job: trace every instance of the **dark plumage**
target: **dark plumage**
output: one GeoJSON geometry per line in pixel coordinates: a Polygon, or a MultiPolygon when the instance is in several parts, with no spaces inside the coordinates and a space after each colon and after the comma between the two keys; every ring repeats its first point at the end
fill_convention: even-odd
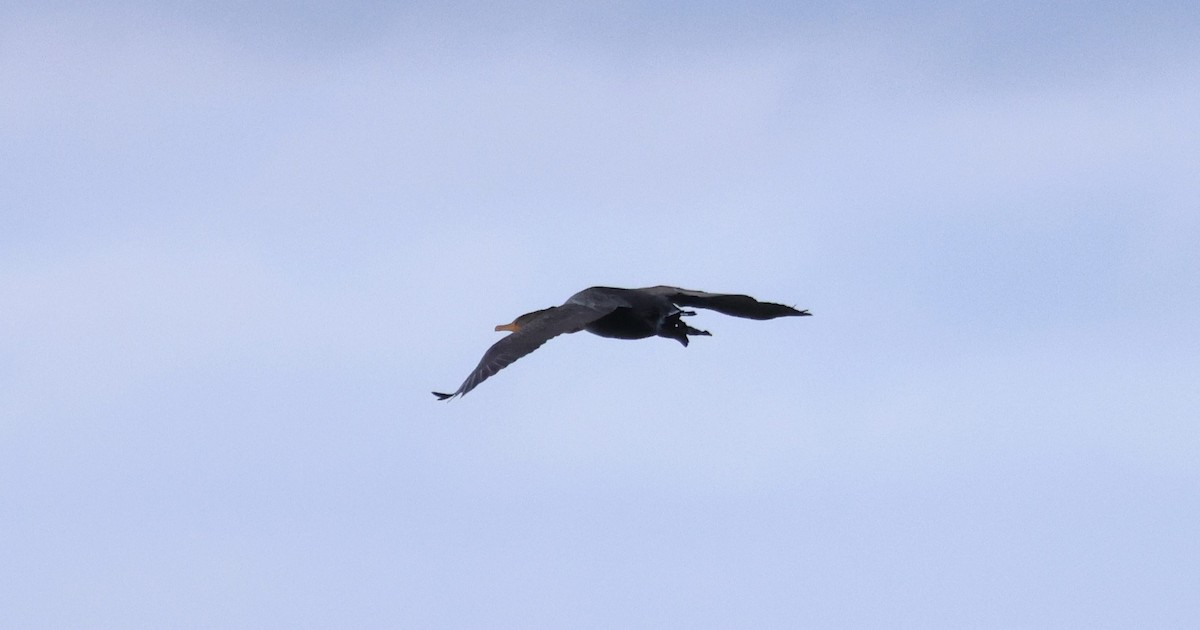
{"type": "Polygon", "coordinates": [[[466,394],[492,375],[522,357],[530,353],[555,336],[584,330],[600,336],[623,339],[639,339],[656,336],[674,339],[687,346],[689,336],[709,336],[709,332],[696,329],[684,323],[681,317],[695,315],[694,311],[680,310],[680,305],[714,310],[727,315],[760,320],[789,316],[809,316],[809,312],[780,304],[758,301],[746,295],[708,293],[666,286],[658,286],[642,289],[628,289],[605,287],[592,287],[576,293],[560,306],[543,309],[522,315],[509,324],[496,326],[497,331],[513,332],[489,348],[476,368],[453,394],[433,392],[441,401],[466,394]]]}

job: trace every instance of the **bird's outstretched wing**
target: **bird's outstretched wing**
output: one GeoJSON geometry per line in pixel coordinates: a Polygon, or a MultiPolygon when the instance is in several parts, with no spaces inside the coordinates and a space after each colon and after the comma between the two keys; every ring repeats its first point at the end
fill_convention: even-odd
{"type": "Polygon", "coordinates": [[[433,392],[441,401],[465,394],[505,367],[537,349],[547,341],[561,334],[578,332],[588,324],[610,313],[613,309],[573,303],[568,303],[561,306],[545,309],[538,317],[526,323],[518,330],[503,338],[488,349],[478,365],[456,391],[452,394],[433,392]]]}
{"type": "Polygon", "coordinates": [[[712,293],[662,285],[638,290],[642,292],[663,296],[676,305],[710,309],[728,315],[759,320],[765,320],[788,316],[807,316],[812,314],[806,310],[798,310],[793,307],[781,304],[759,301],[747,295],[712,293]]]}

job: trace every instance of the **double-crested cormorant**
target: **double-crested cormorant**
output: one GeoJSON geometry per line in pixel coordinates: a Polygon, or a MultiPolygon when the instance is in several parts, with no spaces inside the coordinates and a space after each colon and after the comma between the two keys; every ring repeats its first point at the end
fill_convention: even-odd
{"type": "Polygon", "coordinates": [[[727,315],[760,320],[789,316],[809,316],[809,312],[780,304],[758,301],[747,295],[709,293],[666,286],[638,289],[592,287],[578,292],[561,305],[527,313],[516,318],[512,323],[495,326],[496,331],[508,331],[512,333],[489,348],[478,365],[453,394],[433,392],[441,401],[465,394],[505,367],[536,349],[555,336],[584,330],[600,336],[623,339],[639,339],[658,336],[674,339],[687,346],[689,336],[709,336],[709,332],[696,329],[684,323],[680,317],[695,315],[694,311],[681,310],[678,306],[690,306],[714,310],[727,315]]]}

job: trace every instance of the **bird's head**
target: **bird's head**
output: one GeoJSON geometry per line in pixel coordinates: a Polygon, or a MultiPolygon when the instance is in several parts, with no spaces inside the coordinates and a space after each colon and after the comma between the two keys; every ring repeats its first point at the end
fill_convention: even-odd
{"type": "Polygon", "coordinates": [[[524,314],[516,318],[513,322],[496,326],[494,331],[501,331],[516,332],[533,320],[554,309],[554,306],[549,308],[543,309],[524,314]]]}

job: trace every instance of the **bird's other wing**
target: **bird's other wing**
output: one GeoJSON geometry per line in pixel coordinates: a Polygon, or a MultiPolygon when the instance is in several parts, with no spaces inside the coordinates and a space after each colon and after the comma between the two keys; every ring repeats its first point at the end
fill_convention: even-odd
{"type": "Polygon", "coordinates": [[[712,293],[667,286],[657,286],[638,290],[665,297],[675,304],[681,306],[688,306],[709,309],[728,315],[759,320],[765,320],[788,316],[807,316],[812,314],[805,310],[800,310],[786,305],[768,302],[761,302],[747,295],[712,293]]]}
{"type": "Polygon", "coordinates": [[[608,314],[612,310],[572,303],[568,303],[561,306],[546,309],[540,316],[526,323],[518,330],[498,341],[487,350],[478,365],[457,390],[452,394],[433,392],[441,401],[463,395],[472,390],[485,380],[522,357],[532,352],[549,340],[561,334],[577,332],[590,323],[608,314]]]}

